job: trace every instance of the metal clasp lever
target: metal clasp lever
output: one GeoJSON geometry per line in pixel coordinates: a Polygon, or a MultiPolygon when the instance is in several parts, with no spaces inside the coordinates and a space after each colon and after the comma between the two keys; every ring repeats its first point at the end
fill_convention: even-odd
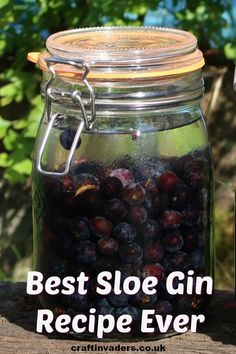
{"type": "Polygon", "coordinates": [[[88,74],[90,69],[88,64],[82,60],[78,59],[72,59],[74,60],[63,58],[51,57],[45,59],[47,64],[48,68],[52,75],[47,82],[45,88],[45,98],[48,126],[41,144],[38,155],[36,164],[37,170],[43,174],[48,175],[52,175],[63,176],[67,174],[69,170],[75,149],[76,149],[79,139],[85,125],[87,130],[91,129],[96,117],[95,98],[93,90],[86,78],[88,74]],[[71,98],[74,103],[79,105],[82,115],[82,119],[79,118],[80,122],[65,164],[65,169],[61,172],[55,172],[47,171],[42,168],[42,158],[48,139],[51,130],[57,118],[59,119],[59,113],[56,113],[51,116],[51,105],[52,101],[57,101],[59,98],[52,96],[52,90],[51,83],[55,80],[56,76],[56,71],[53,64],[61,64],[73,66],[81,70],[84,70],[82,77],[82,81],[85,86],[89,91],[91,112],[88,116],[84,104],[82,100],[80,91],[76,90],[71,93],[71,98]]]}
{"type": "Polygon", "coordinates": [[[61,172],[55,172],[47,171],[43,169],[41,164],[42,158],[48,139],[51,130],[56,119],[59,115],[59,113],[55,113],[51,118],[47,128],[42,142],[39,151],[37,158],[36,166],[38,171],[46,175],[50,175],[63,176],[67,174],[70,168],[70,167],[74,152],[77,146],[80,136],[85,124],[83,120],[81,120],[76,133],[70,150],[66,162],[64,170],[61,172]]]}

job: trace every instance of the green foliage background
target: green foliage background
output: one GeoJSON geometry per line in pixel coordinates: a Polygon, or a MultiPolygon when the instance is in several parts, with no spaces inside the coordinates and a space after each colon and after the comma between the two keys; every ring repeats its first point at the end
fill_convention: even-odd
{"type": "MultiPolygon", "coordinates": [[[[204,51],[207,61],[209,55],[216,53],[213,59],[215,65],[231,66],[236,60],[236,36],[222,37],[222,29],[229,26],[223,15],[226,10],[231,17],[232,0],[172,0],[172,8],[166,6],[171,0],[55,0],[0,0],[0,141],[0,180],[4,180],[6,185],[25,185],[31,173],[31,154],[38,125],[43,109],[43,104],[40,95],[41,72],[31,63],[26,60],[27,52],[44,50],[46,37],[57,31],[79,27],[96,26],[119,26],[124,25],[139,26],[143,24],[149,11],[162,10],[163,14],[170,12],[174,19],[175,26],[192,32],[197,36],[200,49],[204,51]],[[175,11],[176,6],[181,3],[186,3],[179,10],[175,11]]],[[[233,254],[228,258],[228,251],[233,245],[233,214],[232,210],[227,215],[217,210],[216,217],[216,241],[221,250],[218,258],[225,260],[217,265],[218,274],[228,274],[228,286],[230,286],[232,279],[233,254]],[[230,226],[225,228],[225,223],[230,226]]],[[[8,241],[12,252],[18,263],[22,259],[23,250],[16,247],[14,242],[8,241]]],[[[4,267],[0,266],[0,279],[5,279],[12,274],[5,272],[4,267]]],[[[7,252],[5,258],[9,258],[7,252]]]]}

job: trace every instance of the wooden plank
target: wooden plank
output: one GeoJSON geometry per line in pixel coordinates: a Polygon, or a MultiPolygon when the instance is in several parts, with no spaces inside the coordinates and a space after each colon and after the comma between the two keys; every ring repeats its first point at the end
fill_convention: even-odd
{"type": "MultiPolygon", "coordinates": [[[[35,333],[36,317],[36,311],[39,306],[33,297],[28,297],[25,293],[25,283],[20,283],[0,282],[0,354],[10,353],[19,354],[50,354],[73,353],[70,347],[75,346],[99,345],[116,347],[118,345],[135,346],[138,350],[126,350],[125,353],[150,353],[149,350],[140,351],[140,346],[147,346],[154,350],[156,346],[161,345],[165,346],[165,353],[172,354],[236,354],[236,303],[233,294],[228,292],[218,291],[215,294],[207,315],[207,321],[198,333],[187,332],[187,333],[157,340],[131,343],[127,342],[89,342],[71,339],[60,339],[46,336],[35,333]]],[[[123,351],[113,350],[115,351],[107,350],[102,351],[98,350],[92,351],[89,349],[86,353],[110,353],[119,354],[123,351]]]]}

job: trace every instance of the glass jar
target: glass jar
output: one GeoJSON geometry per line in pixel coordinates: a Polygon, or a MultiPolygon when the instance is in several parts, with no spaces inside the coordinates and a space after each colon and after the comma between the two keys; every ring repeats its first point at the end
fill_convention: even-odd
{"type": "MultiPolygon", "coordinates": [[[[168,315],[202,313],[210,299],[204,290],[198,295],[177,294],[171,296],[166,288],[166,278],[174,271],[181,271],[185,278],[181,283],[185,286],[189,275],[193,276],[193,285],[197,276],[213,276],[213,231],[212,216],[213,174],[211,154],[206,128],[200,105],[204,87],[201,71],[204,61],[194,36],[184,31],[156,28],[112,27],[108,28],[89,28],[60,32],[49,37],[46,44],[48,50],[40,54],[30,53],[29,59],[38,63],[44,74],[42,93],[46,104],[38,132],[33,157],[33,204],[35,268],[43,274],[45,280],[53,275],[62,279],[68,276],[76,277],[83,272],[89,278],[86,282],[87,294],[81,294],[75,289],[71,295],[63,294],[61,283],[58,295],[50,295],[44,290],[40,296],[41,305],[53,311],[54,315],[69,314],[72,318],[78,314],[83,314],[88,318],[92,307],[97,321],[97,315],[113,315],[115,319],[129,313],[132,317],[131,332],[124,334],[115,329],[103,336],[110,339],[141,339],[160,336],[159,329],[155,328],[154,333],[144,333],[139,329],[143,309],[155,309],[155,314],[168,315]],[[149,276],[156,277],[155,294],[148,294],[141,288],[132,295],[137,279],[142,283],[149,276]],[[108,294],[98,294],[98,287],[104,289],[98,278],[105,270],[112,276],[105,278],[113,290],[108,294]],[[122,291],[118,295],[114,289],[115,282],[119,277],[122,291]],[[128,295],[122,288],[125,282],[130,291],[128,295]],[[131,276],[131,283],[127,285],[127,279],[131,276]]],[[[96,333],[89,330],[87,323],[81,337],[96,338],[96,333]]]]}

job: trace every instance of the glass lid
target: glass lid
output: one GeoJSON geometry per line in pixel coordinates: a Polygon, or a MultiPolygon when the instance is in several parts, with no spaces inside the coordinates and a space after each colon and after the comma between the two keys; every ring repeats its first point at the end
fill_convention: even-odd
{"type": "MultiPolygon", "coordinates": [[[[29,60],[37,62],[42,70],[47,71],[48,69],[45,60],[48,57],[64,58],[74,60],[81,60],[87,63],[89,67],[89,72],[88,77],[96,79],[127,79],[174,75],[196,70],[202,67],[204,63],[202,52],[197,49],[197,40],[191,33],[180,30],[154,27],[131,27],[106,27],[84,28],[59,32],[55,33],[48,37],[46,44],[47,51],[40,53],[29,53],[29,60]]],[[[74,76],[79,75],[80,70],[72,65],[65,65],[61,63],[55,65],[55,69],[58,75],[67,76],[74,76]]]]}

